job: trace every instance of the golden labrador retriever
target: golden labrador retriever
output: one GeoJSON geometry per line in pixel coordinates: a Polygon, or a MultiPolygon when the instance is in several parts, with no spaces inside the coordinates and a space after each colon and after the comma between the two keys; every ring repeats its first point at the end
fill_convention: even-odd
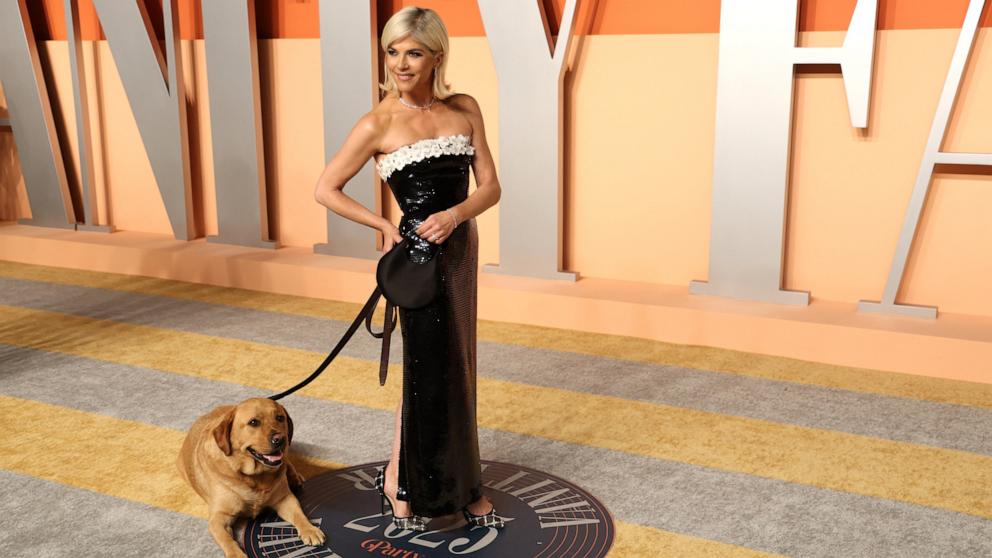
{"type": "Polygon", "coordinates": [[[289,485],[299,486],[303,480],[288,461],[287,455],[293,432],[293,424],[288,412],[278,403],[268,398],[253,398],[233,406],[221,406],[196,420],[188,433],[177,461],[180,474],[209,505],[209,530],[227,558],[246,557],[233,537],[232,527],[239,518],[254,517],[265,508],[270,508],[294,526],[305,544],[315,546],[323,544],[325,537],[322,531],[310,523],[289,485]]]}

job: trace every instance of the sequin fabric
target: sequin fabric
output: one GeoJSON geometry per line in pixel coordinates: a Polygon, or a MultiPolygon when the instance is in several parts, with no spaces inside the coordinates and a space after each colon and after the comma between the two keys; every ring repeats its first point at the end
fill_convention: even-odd
{"type": "MultiPolygon", "coordinates": [[[[473,153],[460,148],[456,150],[429,151],[427,156],[391,168],[388,183],[404,214],[400,222],[400,233],[415,241],[408,244],[408,258],[421,262],[440,256],[441,292],[432,304],[417,310],[399,309],[403,348],[403,404],[399,466],[399,485],[414,514],[431,517],[454,513],[482,495],[476,413],[476,346],[478,235],[475,219],[462,222],[441,246],[419,238],[414,230],[430,215],[460,203],[468,196],[469,170],[473,153]]],[[[421,140],[420,147],[433,141],[421,140]]]]}

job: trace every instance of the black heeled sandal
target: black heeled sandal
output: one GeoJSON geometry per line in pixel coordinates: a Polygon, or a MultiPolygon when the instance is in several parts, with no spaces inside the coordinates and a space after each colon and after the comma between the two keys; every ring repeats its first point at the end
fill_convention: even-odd
{"type": "Polygon", "coordinates": [[[495,506],[493,505],[490,511],[482,515],[477,515],[473,514],[468,510],[468,506],[462,508],[462,511],[467,523],[473,526],[490,527],[498,529],[504,528],[506,524],[502,517],[496,514],[495,506]]]}
{"type": "MultiPolygon", "coordinates": [[[[418,515],[414,515],[403,517],[398,517],[393,515],[392,523],[396,528],[421,532],[426,531],[426,522],[424,518],[418,515]]],[[[374,480],[374,485],[381,498],[381,513],[385,516],[387,505],[392,514],[393,508],[392,503],[384,491],[385,477],[385,466],[377,475],[374,480]]]]}

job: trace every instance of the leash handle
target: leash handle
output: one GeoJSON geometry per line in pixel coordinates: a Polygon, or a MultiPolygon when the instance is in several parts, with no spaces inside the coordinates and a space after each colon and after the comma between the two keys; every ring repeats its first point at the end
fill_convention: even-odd
{"type": "Polygon", "coordinates": [[[273,400],[279,400],[293,393],[309,384],[319,376],[340,352],[357,330],[363,320],[367,321],[365,326],[374,337],[383,339],[379,376],[380,384],[384,386],[388,369],[389,338],[396,324],[395,314],[397,309],[387,299],[386,316],[382,332],[376,333],[371,330],[371,319],[381,294],[381,289],[377,286],[358,315],[340,340],[314,372],[300,383],[278,394],[268,397],[273,400]]]}
{"type": "Polygon", "coordinates": [[[372,313],[367,314],[365,318],[366,328],[373,337],[383,339],[380,361],[379,379],[381,387],[385,385],[388,368],[388,359],[390,343],[390,335],[395,328],[397,321],[396,314],[397,310],[395,305],[386,298],[386,304],[383,331],[378,333],[372,330],[371,323],[372,317],[372,313]]]}

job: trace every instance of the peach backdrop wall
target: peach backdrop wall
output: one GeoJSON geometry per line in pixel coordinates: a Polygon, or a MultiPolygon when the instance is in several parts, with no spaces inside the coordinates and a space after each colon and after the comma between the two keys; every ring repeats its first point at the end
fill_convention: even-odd
{"type": "MultiPolygon", "coordinates": [[[[707,276],[718,33],[666,34],[592,34],[579,41],[575,70],[566,80],[565,267],[586,276],[679,286],[707,276]]],[[[931,121],[958,32],[951,28],[879,30],[869,127],[865,134],[850,128],[840,74],[801,70],[797,78],[784,288],[810,291],[814,298],[849,302],[880,297],[931,121]]],[[[324,209],[312,201],[313,184],[323,165],[318,40],[284,38],[260,41],[267,175],[274,203],[270,210],[274,234],[284,245],[308,247],[325,240],[324,209]]],[[[943,173],[935,179],[899,301],[939,306],[941,311],[992,316],[992,303],[985,287],[992,282],[992,176],[943,173]]],[[[101,147],[96,158],[100,218],[120,229],[172,234],[139,136],[106,42],[87,42],[86,61],[94,104],[94,144],[101,147]]],[[[992,99],[992,41],[987,28],[980,31],[944,149],[992,152],[992,106],[982,100],[992,99]]],[[[196,195],[201,208],[200,235],[216,234],[204,51],[200,39],[182,43],[187,66],[188,99],[196,195]]],[[[484,36],[453,36],[449,76],[456,89],[476,96],[483,108],[490,142],[499,158],[495,68],[484,36]]],[[[43,52],[53,85],[52,98],[61,111],[62,136],[72,146],[75,136],[66,42],[45,41],[43,52]]],[[[7,191],[2,207],[14,206],[19,217],[30,215],[12,158],[10,133],[0,131],[0,195],[7,191]]],[[[479,217],[481,263],[498,262],[498,207],[479,217]]],[[[816,31],[801,34],[802,45],[835,45],[844,37],[842,32],[816,31]]],[[[387,212],[396,220],[398,213],[392,200],[387,212]]]]}

